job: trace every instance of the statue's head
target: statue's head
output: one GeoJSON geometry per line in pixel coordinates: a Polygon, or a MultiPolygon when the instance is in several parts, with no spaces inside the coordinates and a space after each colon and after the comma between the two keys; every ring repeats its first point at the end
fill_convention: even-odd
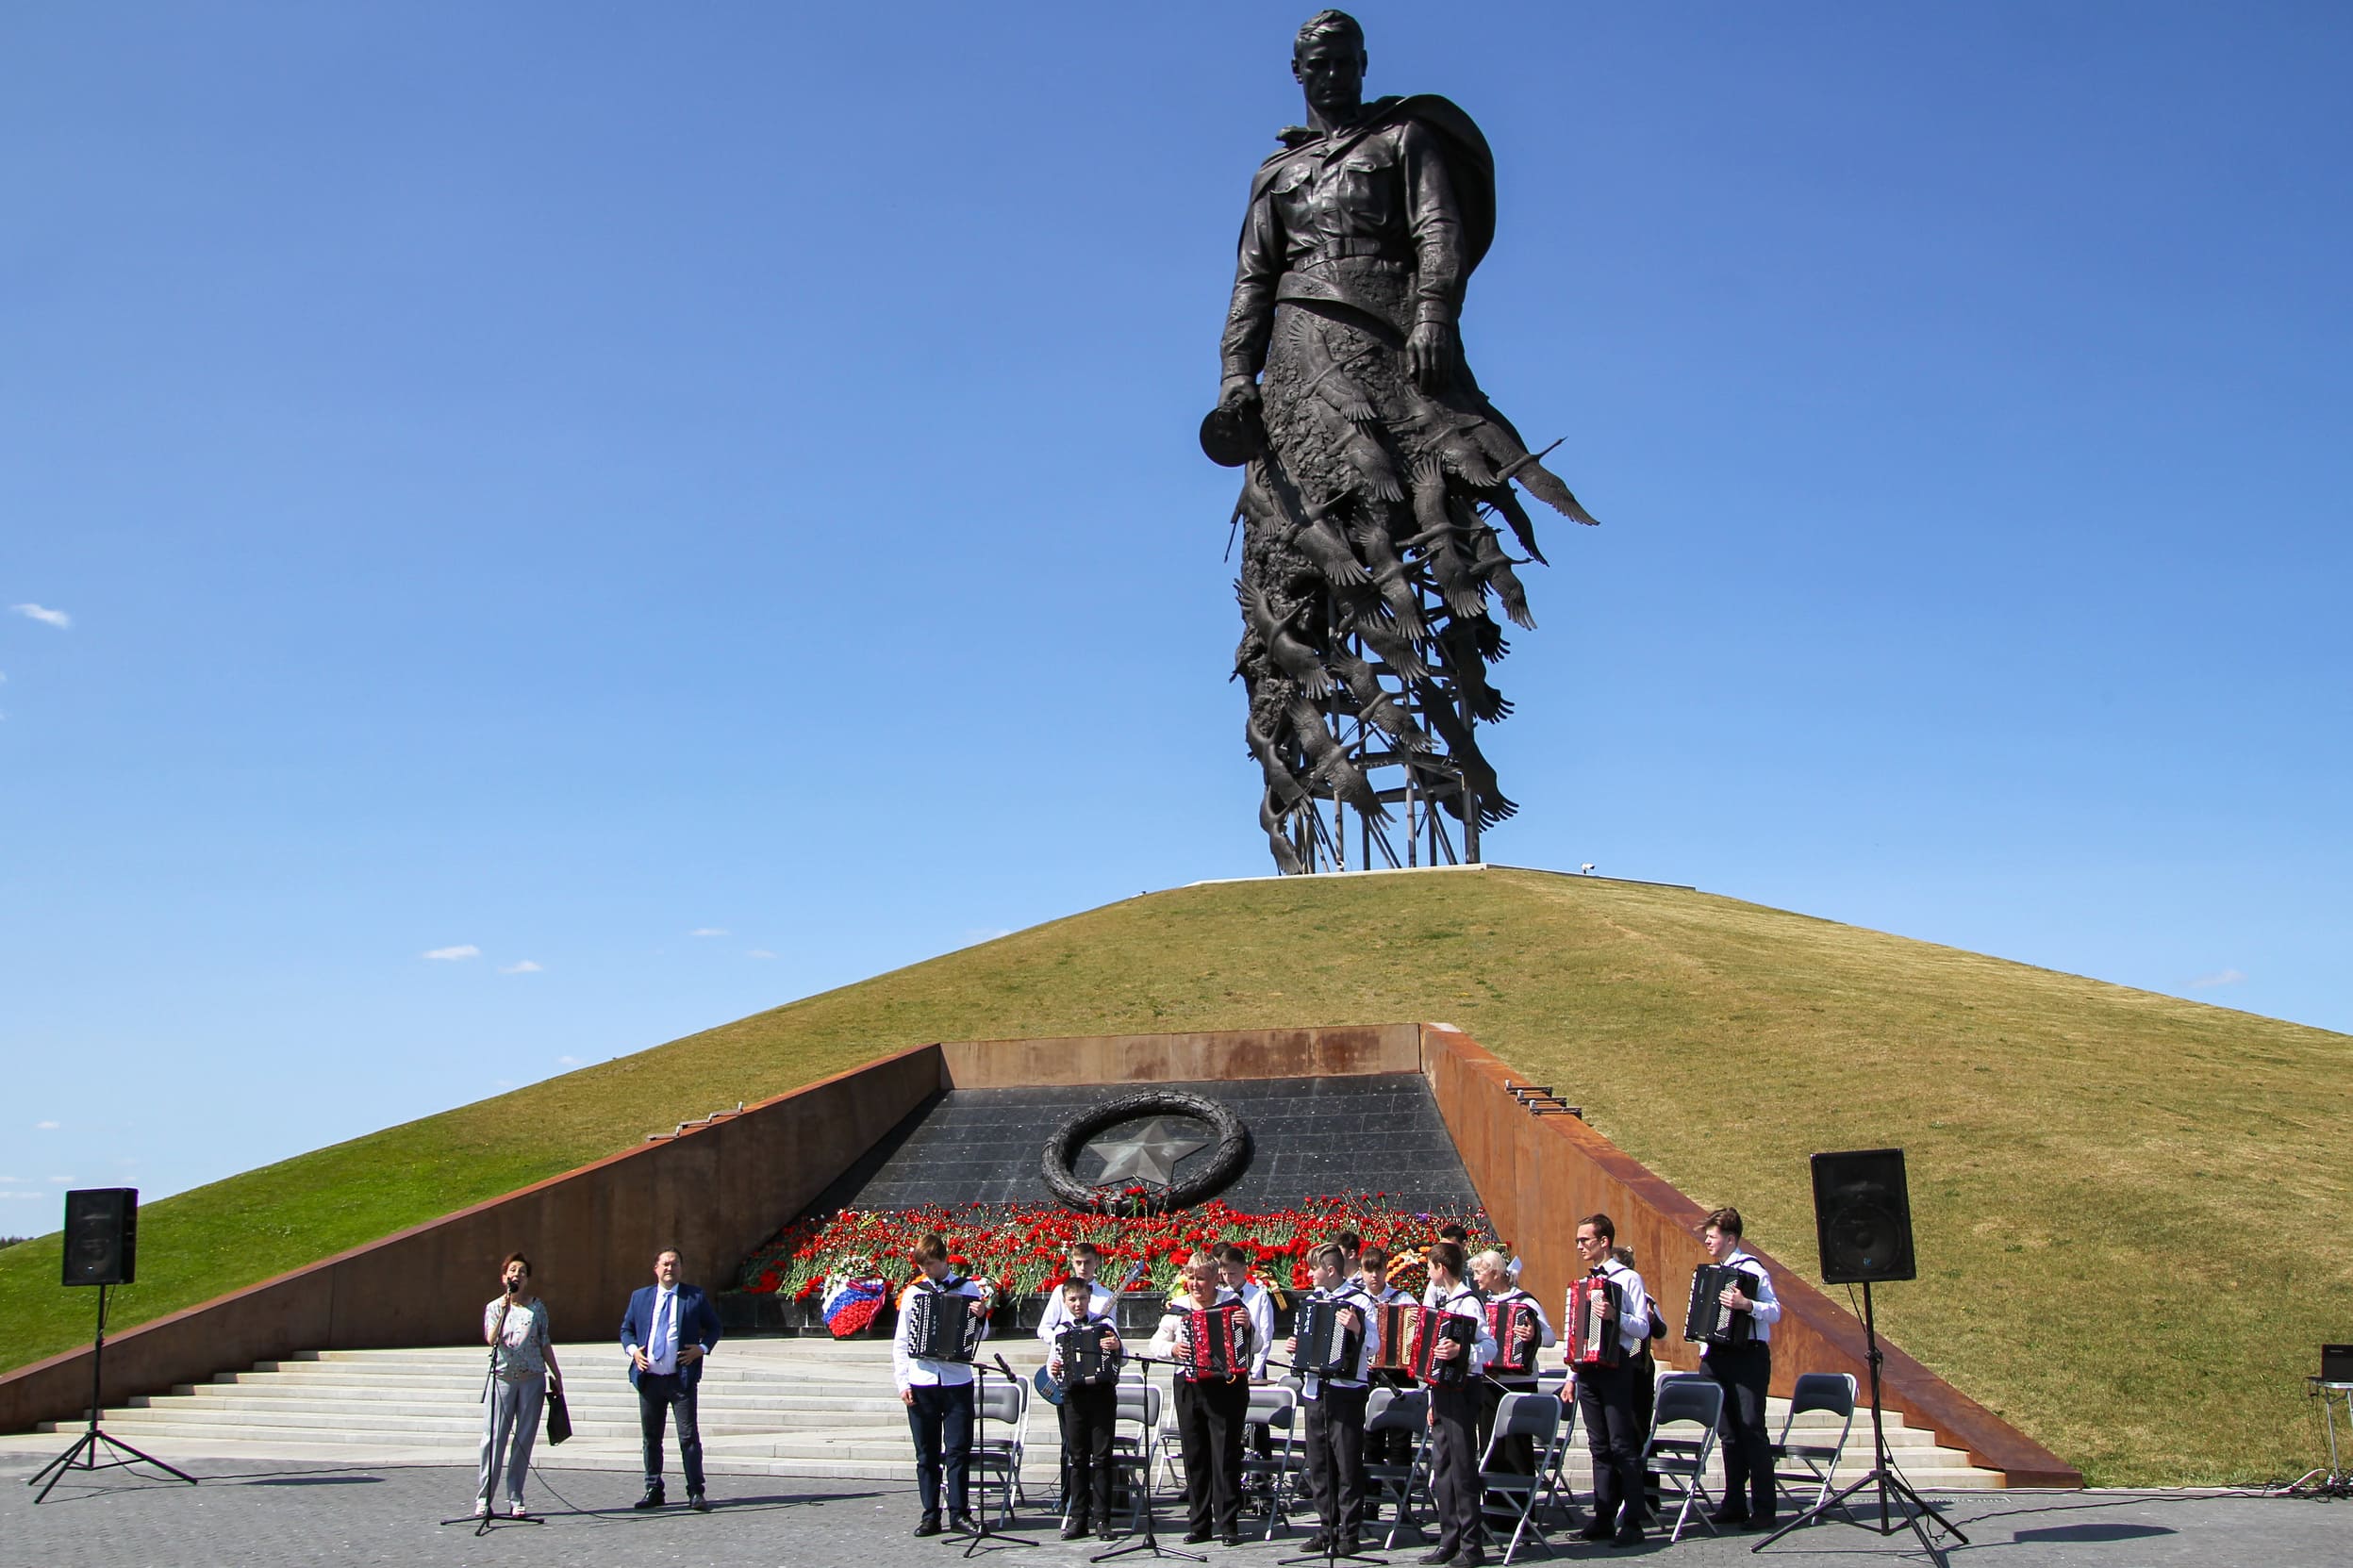
{"type": "Polygon", "coordinates": [[[1338,9],[1324,9],[1303,24],[1295,38],[1293,69],[1310,106],[1320,113],[1343,116],[1360,106],[1367,58],[1363,29],[1354,18],[1338,9]]]}

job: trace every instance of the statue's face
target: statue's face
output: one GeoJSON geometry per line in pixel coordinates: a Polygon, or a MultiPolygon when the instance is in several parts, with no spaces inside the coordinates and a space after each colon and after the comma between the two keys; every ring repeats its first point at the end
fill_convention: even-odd
{"type": "Polygon", "coordinates": [[[1294,58],[1294,76],[1302,86],[1308,104],[1321,114],[1345,114],[1360,107],[1367,56],[1337,36],[1322,35],[1312,40],[1294,58]]]}

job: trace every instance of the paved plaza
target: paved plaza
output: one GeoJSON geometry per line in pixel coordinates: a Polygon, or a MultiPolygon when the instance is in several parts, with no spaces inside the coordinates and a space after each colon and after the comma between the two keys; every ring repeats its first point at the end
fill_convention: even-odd
{"type": "MultiPolygon", "coordinates": [[[[171,1456],[203,1480],[193,1488],[131,1469],[70,1476],[38,1507],[25,1483],[39,1462],[18,1452],[0,1456],[0,1563],[8,1568],[169,1568],[203,1564],[628,1564],[635,1568],[732,1568],[961,1561],[962,1541],[914,1541],[912,1489],[886,1484],[714,1476],[712,1513],[631,1511],[635,1478],[605,1472],[559,1471],[534,1477],[527,1498],[541,1512],[539,1524],[497,1523],[480,1537],[471,1517],[472,1466],[219,1461],[171,1456]]],[[[1973,1543],[1952,1551],[1953,1561],[2001,1568],[2195,1564],[2198,1568],[2340,1564],[2353,1560],[2353,1504],[2213,1493],[1971,1493],[1942,1499],[1973,1543]]],[[[1638,1561],[1662,1559],[1699,1568],[1753,1562],[1809,1568],[1924,1561],[1907,1533],[1891,1543],[1847,1526],[1821,1526],[1752,1559],[1749,1538],[1661,1540],[1626,1551],[1564,1541],[1559,1561],[1638,1561]]],[[[1102,1546],[1058,1542],[1050,1518],[1025,1513],[1017,1524],[1036,1548],[1000,1547],[1003,1559],[1041,1568],[1070,1568],[1102,1546]]],[[[1268,1568],[1298,1552],[1297,1533],[1234,1549],[1207,1548],[1210,1567],[1268,1568]]],[[[1398,1551],[1387,1560],[1409,1564],[1418,1551],[1398,1551]]]]}

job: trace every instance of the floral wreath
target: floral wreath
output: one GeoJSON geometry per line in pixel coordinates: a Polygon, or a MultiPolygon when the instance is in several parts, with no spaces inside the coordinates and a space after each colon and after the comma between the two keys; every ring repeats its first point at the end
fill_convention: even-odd
{"type": "Polygon", "coordinates": [[[1153,1213],[1188,1207],[1201,1201],[1228,1184],[1247,1164],[1251,1151],[1250,1133],[1236,1114],[1218,1101],[1183,1091],[1156,1090],[1126,1095],[1069,1117],[1047,1142],[1040,1165],[1048,1187],[1068,1205],[1087,1212],[1153,1213]],[[1205,1123],[1217,1137],[1215,1150],[1197,1171],[1164,1187],[1148,1183],[1118,1187],[1088,1184],[1077,1179],[1072,1163],[1089,1141],[1115,1125],[1156,1114],[1177,1115],[1205,1123]]]}

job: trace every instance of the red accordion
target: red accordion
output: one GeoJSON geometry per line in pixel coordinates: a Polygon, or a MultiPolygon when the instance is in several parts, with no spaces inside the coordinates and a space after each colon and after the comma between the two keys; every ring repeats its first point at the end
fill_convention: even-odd
{"type": "Polygon", "coordinates": [[[1483,1310],[1497,1350],[1487,1368],[1488,1374],[1499,1377],[1526,1377],[1533,1374],[1541,1334],[1538,1318],[1533,1303],[1523,1297],[1487,1303],[1483,1310]],[[1523,1329],[1530,1333],[1525,1345],[1519,1341],[1523,1329]]]}
{"type": "Polygon", "coordinates": [[[1247,1309],[1238,1301],[1227,1301],[1205,1308],[1183,1309],[1185,1333],[1179,1360],[1181,1375],[1193,1381],[1220,1381],[1248,1376],[1251,1357],[1250,1329],[1247,1309]]]}
{"type": "Polygon", "coordinates": [[[1623,1304],[1621,1289],[1598,1270],[1571,1284],[1568,1296],[1567,1358],[1569,1365],[1614,1367],[1620,1364],[1619,1337],[1616,1330],[1623,1304]],[[1605,1316],[1604,1303],[1613,1310],[1605,1316]]]}
{"type": "Polygon", "coordinates": [[[1478,1319],[1425,1306],[1398,1308],[1403,1332],[1403,1366],[1416,1380],[1433,1387],[1451,1387],[1463,1384],[1468,1376],[1479,1326],[1478,1319]],[[1463,1345],[1462,1352],[1451,1359],[1438,1359],[1436,1349],[1450,1341],[1463,1345]]]}

